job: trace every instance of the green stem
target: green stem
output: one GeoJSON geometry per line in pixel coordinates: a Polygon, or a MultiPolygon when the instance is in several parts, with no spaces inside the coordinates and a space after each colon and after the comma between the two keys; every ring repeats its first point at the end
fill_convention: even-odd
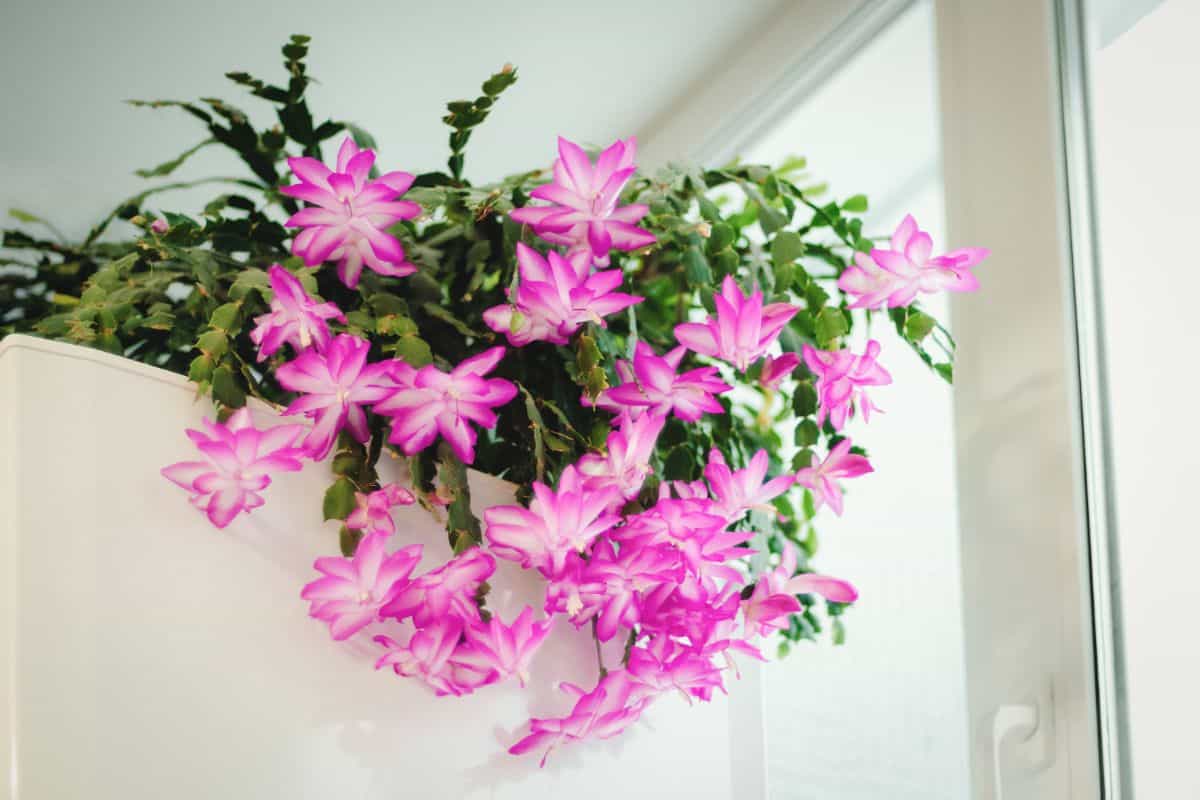
{"type": "Polygon", "coordinates": [[[770,411],[774,401],[775,395],[775,390],[768,388],[764,388],[763,400],[756,419],[756,427],[761,433],[765,433],[770,430],[772,423],[770,411]]]}
{"type": "Polygon", "coordinates": [[[633,648],[636,642],[638,632],[636,628],[631,628],[625,644],[622,659],[622,665],[627,666],[633,648]]]}
{"type": "Polygon", "coordinates": [[[594,616],[591,621],[591,634],[594,642],[600,679],[606,678],[608,671],[604,664],[601,649],[601,644],[596,632],[597,626],[597,621],[594,616]]]}

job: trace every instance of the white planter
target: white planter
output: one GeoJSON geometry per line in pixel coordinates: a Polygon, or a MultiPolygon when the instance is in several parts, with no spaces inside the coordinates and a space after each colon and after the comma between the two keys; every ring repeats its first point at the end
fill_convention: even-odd
{"type": "MultiPolygon", "coordinates": [[[[417,684],[373,669],[374,649],[367,641],[336,645],[298,597],[315,557],[337,553],[337,526],[318,522],[328,472],[321,464],[275,478],[264,507],[217,532],[158,471],[162,466],[194,457],[183,431],[212,411],[181,376],[83,348],[12,335],[0,343],[0,658],[3,699],[0,731],[12,798],[43,800],[390,798],[753,798],[765,796],[759,676],[752,664],[730,687],[732,698],[689,708],[677,695],[663,698],[622,738],[555,751],[544,770],[535,757],[515,758],[505,753],[529,716],[561,716],[571,705],[553,686],[558,679],[593,685],[597,670],[590,638],[561,621],[536,661],[529,690],[504,683],[465,698],[437,698],[417,684]]],[[[442,528],[420,509],[398,509],[399,542],[426,541],[429,561],[448,555],[442,528]]],[[[508,566],[490,602],[505,616],[520,597],[537,602],[537,586],[508,566]]],[[[477,509],[512,500],[504,483],[475,475],[473,493],[477,509]]]]}

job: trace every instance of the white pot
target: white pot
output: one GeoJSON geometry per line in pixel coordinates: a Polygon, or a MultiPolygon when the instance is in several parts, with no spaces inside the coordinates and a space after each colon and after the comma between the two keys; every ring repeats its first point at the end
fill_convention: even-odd
{"type": "MultiPolygon", "coordinates": [[[[12,798],[43,800],[390,798],[752,798],[765,796],[760,684],[756,666],[746,665],[741,682],[730,678],[731,699],[690,707],[674,694],[657,701],[640,724],[615,740],[558,749],[543,770],[537,758],[506,755],[529,716],[562,716],[571,702],[553,687],[562,679],[591,687],[597,678],[591,638],[561,620],[535,662],[529,689],[502,683],[465,698],[438,698],[413,681],[373,670],[374,647],[365,639],[335,644],[298,596],[316,557],[338,553],[336,524],[318,522],[329,471],[321,464],[274,478],[265,506],[218,532],[158,470],[195,455],[183,432],[212,410],[180,376],[88,349],[12,335],[0,343],[0,677],[4,686],[0,731],[12,798]]],[[[398,543],[426,542],[426,566],[449,555],[443,528],[419,508],[398,509],[398,543]]],[[[540,605],[538,582],[505,564],[489,602],[507,620],[522,599],[540,605]]],[[[476,474],[471,482],[476,510],[513,500],[507,484],[476,474]]]]}

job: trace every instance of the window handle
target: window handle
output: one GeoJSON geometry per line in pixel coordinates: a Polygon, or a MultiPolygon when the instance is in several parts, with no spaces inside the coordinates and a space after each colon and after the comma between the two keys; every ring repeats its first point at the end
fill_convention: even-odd
{"type": "Polygon", "coordinates": [[[1004,800],[1004,763],[1002,757],[1006,749],[1006,743],[1016,740],[1021,743],[1028,742],[1038,731],[1038,715],[1036,707],[1032,705],[1005,705],[998,708],[993,715],[992,726],[993,796],[993,800],[1004,800]]]}
{"type": "Polygon", "coordinates": [[[992,714],[991,735],[993,774],[993,800],[1008,800],[1008,794],[1004,791],[1006,775],[1010,778],[1018,772],[1027,776],[1050,767],[1054,762],[1055,736],[1054,727],[1054,693],[1051,681],[1046,680],[1040,689],[1022,698],[1021,702],[1002,705],[992,714]]]}

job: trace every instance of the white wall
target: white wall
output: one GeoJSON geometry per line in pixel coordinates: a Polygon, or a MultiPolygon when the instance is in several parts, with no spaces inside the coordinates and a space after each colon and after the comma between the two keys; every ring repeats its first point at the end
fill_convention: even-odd
{"type": "Polygon", "coordinates": [[[1195,99],[1200,57],[1194,41],[1200,26],[1200,5],[1192,0],[1168,0],[1092,57],[1100,253],[1102,272],[1121,590],[1133,778],[1137,798],[1200,797],[1191,718],[1200,706],[1200,646],[1189,623],[1200,598],[1195,566],[1200,563],[1200,528],[1193,495],[1200,472],[1200,437],[1192,420],[1200,383],[1194,355],[1200,339],[1195,320],[1200,274],[1191,245],[1200,215],[1196,186],[1200,185],[1200,118],[1195,99]]]}
{"type": "MultiPolygon", "coordinates": [[[[191,100],[204,95],[225,98],[265,123],[261,103],[224,78],[225,71],[244,70],[269,81],[283,80],[279,49],[292,32],[313,35],[309,72],[321,82],[310,91],[313,113],[359,122],[378,138],[386,166],[416,172],[445,167],[447,128],[441,121],[446,100],[476,97],[481,82],[508,61],[520,68],[520,79],[473,138],[467,153],[467,175],[478,181],[550,163],[557,134],[597,144],[635,133],[753,27],[762,23],[774,0],[669,0],[590,3],[378,0],[337,3],[312,1],[210,0],[200,3],[177,0],[5,0],[0,6],[0,87],[0,215],[13,205],[54,219],[68,234],[79,235],[121,200],[147,185],[131,171],[161,163],[206,137],[200,123],[178,112],[132,108],[121,103],[128,98],[191,100]]],[[[180,175],[221,174],[239,169],[236,160],[216,150],[199,155],[180,175]]],[[[164,201],[168,210],[185,210],[212,192],[164,201]]]]}

